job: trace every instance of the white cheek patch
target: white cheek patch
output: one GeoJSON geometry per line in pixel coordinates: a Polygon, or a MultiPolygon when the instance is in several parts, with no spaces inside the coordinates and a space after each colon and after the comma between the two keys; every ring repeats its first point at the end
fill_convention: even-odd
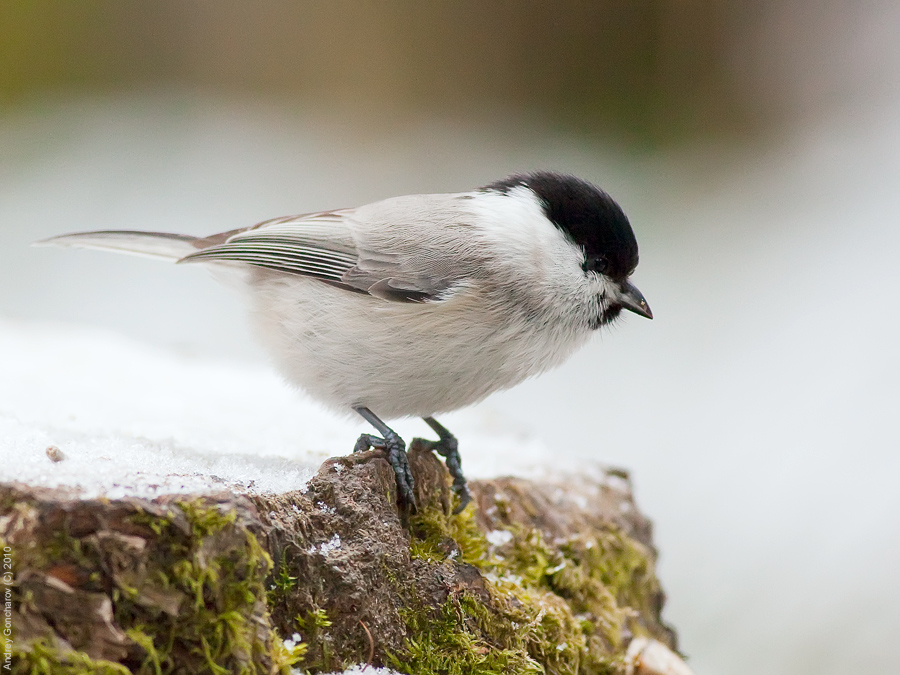
{"type": "Polygon", "coordinates": [[[475,218],[479,225],[478,235],[487,250],[493,253],[488,262],[505,286],[516,288],[518,301],[540,310],[545,318],[552,318],[562,330],[580,334],[581,328],[599,328],[606,310],[618,299],[619,292],[617,284],[604,275],[584,272],[585,252],[546,217],[542,201],[527,187],[515,187],[505,194],[493,193],[481,194],[472,203],[475,218]]]}
{"type": "Polygon", "coordinates": [[[478,221],[482,228],[483,235],[508,249],[523,253],[532,251],[536,244],[547,244],[551,241],[554,228],[547,228],[548,222],[541,204],[532,191],[524,187],[515,187],[505,194],[489,193],[481,195],[471,203],[473,208],[477,213],[478,221]]]}
{"type": "Polygon", "coordinates": [[[481,234],[488,242],[491,249],[507,252],[510,260],[529,260],[532,266],[547,268],[548,276],[557,277],[561,274],[574,280],[576,273],[581,276],[584,257],[583,250],[547,219],[543,206],[538,197],[527,186],[514,187],[506,194],[482,194],[472,203],[481,225],[481,234]]]}

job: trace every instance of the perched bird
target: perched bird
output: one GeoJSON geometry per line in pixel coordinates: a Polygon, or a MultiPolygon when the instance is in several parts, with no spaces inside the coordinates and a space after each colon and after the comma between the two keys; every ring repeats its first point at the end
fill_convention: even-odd
{"type": "Polygon", "coordinates": [[[414,485],[403,441],[382,419],[419,416],[439,435],[429,446],[445,458],[461,508],[470,500],[455,437],[432,416],[464,407],[562,363],[598,329],[616,319],[623,309],[652,319],[646,300],[629,279],[638,262],[638,245],[626,215],[605,191],[578,178],[548,171],[513,176],[469,192],[400,196],[359,207],[279,218],[246,228],[205,237],[137,231],[92,231],[54,237],[37,243],[94,248],[167,259],[179,263],[203,263],[246,284],[250,291],[252,320],[284,377],[331,408],[359,413],[380,435],[361,435],[354,450],[383,449],[394,471],[400,503],[415,509],[414,485]]]}

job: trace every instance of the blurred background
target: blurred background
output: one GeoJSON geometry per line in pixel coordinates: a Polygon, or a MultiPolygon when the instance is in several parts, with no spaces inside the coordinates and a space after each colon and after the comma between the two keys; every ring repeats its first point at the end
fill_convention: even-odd
{"type": "Polygon", "coordinates": [[[654,309],[654,322],[629,317],[558,370],[488,401],[516,428],[539,436],[562,452],[593,457],[631,469],[641,507],[655,522],[667,612],[696,673],[897,673],[894,645],[900,624],[900,434],[897,430],[900,327],[896,309],[900,280],[900,3],[884,0],[763,0],[747,3],[700,0],[369,2],[58,0],[0,5],[0,318],[98,325],[170,349],[224,360],[265,363],[243,320],[241,302],[198,270],[97,253],[27,248],[34,239],[81,229],[151,229],[202,234],[242,227],[274,216],[354,205],[397,194],[466,190],[516,171],[546,168],[576,173],[609,189],[629,214],[641,244],[641,264],[634,278],[654,309]]]}

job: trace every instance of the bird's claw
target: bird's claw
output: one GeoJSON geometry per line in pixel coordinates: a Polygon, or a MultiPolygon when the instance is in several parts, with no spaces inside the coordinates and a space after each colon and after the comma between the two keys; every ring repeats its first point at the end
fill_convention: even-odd
{"type": "Polygon", "coordinates": [[[395,433],[391,432],[384,438],[369,434],[362,434],[358,439],[354,447],[354,452],[361,452],[374,448],[384,450],[390,465],[394,472],[400,503],[408,507],[412,513],[416,513],[417,507],[414,490],[415,484],[409,463],[404,441],[395,433]]]}
{"type": "Polygon", "coordinates": [[[352,453],[365,452],[372,448],[379,449],[385,449],[385,441],[380,437],[370,434],[363,433],[357,440],[352,453]]]}
{"type": "Polygon", "coordinates": [[[448,433],[446,435],[442,434],[439,441],[425,441],[427,447],[445,458],[445,462],[452,479],[452,489],[459,499],[459,503],[453,511],[454,515],[460,513],[471,502],[472,497],[467,485],[467,482],[461,468],[461,459],[458,449],[457,439],[452,435],[448,433]]]}

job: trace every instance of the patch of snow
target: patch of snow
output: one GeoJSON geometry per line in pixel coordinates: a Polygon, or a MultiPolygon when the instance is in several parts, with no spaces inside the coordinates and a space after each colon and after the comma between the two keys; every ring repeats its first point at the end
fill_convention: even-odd
{"type": "Polygon", "coordinates": [[[488,532],[486,536],[487,541],[494,547],[500,547],[512,540],[513,534],[507,530],[493,530],[488,532]]]}
{"type": "Polygon", "coordinates": [[[569,496],[571,501],[576,504],[579,508],[584,510],[588,508],[588,502],[587,498],[583,495],[577,493],[573,493],[569,496]]]}
{"type": "Polygon", "coordinates": [[[551,568],[547,568],[546,573],[547,575],[551,575],[556,573],[562,570],[566,567],[566,563],[564,559],[564,561],[557,565],[551,568]]]}
{"type": "MultiPolygon", "coordinates": [[[[331,413],[301,393],[291,389],[273,371],[263,366],[221,363],[153,347],[100,330],[72,326],[0,319],[0,481],[20,481],[36,486],[71,487],[85,497],[157,496],[168,493],[204,493],[226,490],[254,493],[276,493],[302,489],[327,457],[347,454],[366,423],[331,413]]],[[[466,473],[471,478],[509,472],[539,473],[547,449],[536,440],[499,433],[498,416],[487,407],[441,417],[461,439],[466,473]]],[[[421,420],[399,420],[393,427],[406,438],[427,433],[421,420]]]]}
{"type": "MultiPolygon", "coordinates": [[[[336,509],[333,507],[328,506],[328,505],[321,501],[320,501],[315,504],[320,511],[320,512],[332,515],[336,513],[336,509]]],[[[299,512],[299,508],[297,511],[299,512]]]]}
{"type": "Polygon", "coordinates": [[[302,642],[302,637],[299,633],[295,632],[289,639],[284,639],[283,643],[285,647],[288,651],[292,651],[296,646],[302,642]]]}
{"type": "Polygon", "coordinates": [[[605,482],[609,487],[615,490],[629,495],[631,491],[631,486],[628,480],[614,474],[606,475],[605,482]]]}
{"type": "Polygon", "coordinates": [[[329,541],[318,546],[314,546],[309,549],[310,554],[318,553],[323,556],[328,556],[331,552],[340,548],[342,543],[339,535],[335,534],[329,541]]]}

